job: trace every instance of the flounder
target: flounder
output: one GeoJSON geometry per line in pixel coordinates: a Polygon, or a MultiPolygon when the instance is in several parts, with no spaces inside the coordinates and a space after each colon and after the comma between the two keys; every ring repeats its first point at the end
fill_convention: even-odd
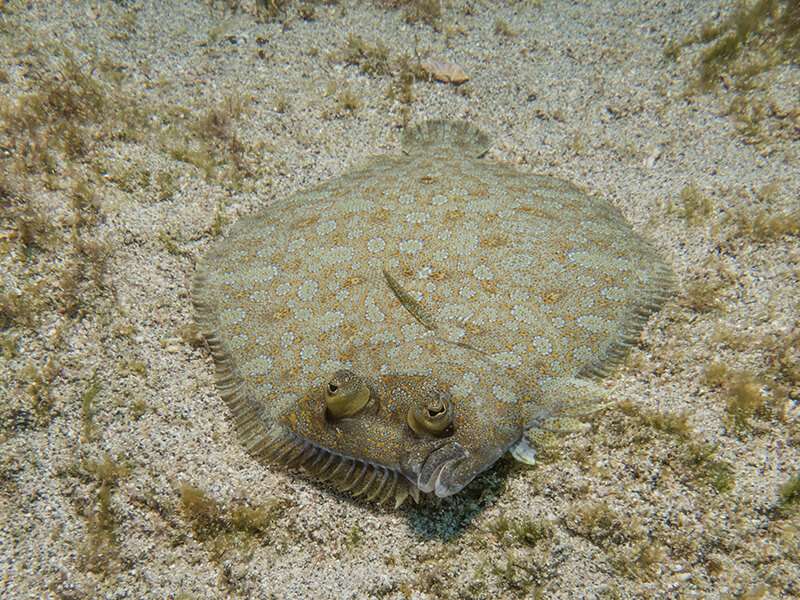
{"type": "Polygon", "coordinates": [[[377,156],[361,168],[286,199],[234,225],[225,239],[215,244],[197,268],[193,289],[196,320],[215,359],[217,387],[232,413],[239,437],[251,455],[266,462],[298,467],[357,496],[400,505],[409,495],[418,501],[420,492],[445,497],[456,493],[508,451],[518,459],[532,464],[535,455],[524,434],[534,428],[563,428],[570,418],[591,412],[604,403],[605,394],[596,381],[618,364],[650,315],[670,296],[672,270],[608,201],[589,196],[571,183],[482,159],[489,146],[487,135],[466,122],[430,121],[404,131],[401,156],[377,156]]]}

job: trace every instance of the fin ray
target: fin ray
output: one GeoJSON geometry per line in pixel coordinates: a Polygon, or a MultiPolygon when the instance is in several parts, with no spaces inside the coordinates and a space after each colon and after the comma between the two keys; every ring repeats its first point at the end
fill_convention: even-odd
{"type": "Polygon", "coordinates": [[[489,137],[480,129],[467,121],[443,120],[428,120],[406,129],[402,137],[402,149],[405,154],[416,155],[438,151],[448,151],[458,155],[479,158],[487,152],[491,144],[489,137]]]}

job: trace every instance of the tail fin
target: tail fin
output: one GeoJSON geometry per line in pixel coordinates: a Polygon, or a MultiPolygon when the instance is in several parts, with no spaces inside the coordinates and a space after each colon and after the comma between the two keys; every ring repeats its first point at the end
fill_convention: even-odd
{"type": "Polygon", "coordinates": [[[487,152],[491,144],[488,136],[477,127],[466,121],[428,120],[405,130],[402,140],[402,148],[404,153],[411,155],[416,155],[444,150],[464,156],[479,158],[487,152]]]}

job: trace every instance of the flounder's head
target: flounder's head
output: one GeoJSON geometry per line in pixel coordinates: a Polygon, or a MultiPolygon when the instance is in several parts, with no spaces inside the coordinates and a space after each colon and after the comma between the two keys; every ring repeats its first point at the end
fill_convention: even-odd
{"type": "Polygon", "coordinates": [[[455,401],[447,385],[433,377],[412,375],[387,375],[371,380],[349,370],[341,370],[332,374],[324,383],[301,398],[282,419],[290,433],[288,442],[277,446],[273,460],[301,466],[322,480],[331,480],[341,489],[383,502],[394,498],[397,507],[410,495],[417,501],[420,492],[446,497],[458,492],[481,472],[493,464],[521,434],[521,428],[509,425],[508,414],[483,414],[482,404],[455,401]]]}

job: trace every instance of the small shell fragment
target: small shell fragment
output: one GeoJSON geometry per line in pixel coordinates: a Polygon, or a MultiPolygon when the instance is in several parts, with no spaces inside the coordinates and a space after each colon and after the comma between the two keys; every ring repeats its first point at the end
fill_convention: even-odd
{"type": "Polygon", "coordinates": [[[421,63],[421,67],[432,77],[436,80],[446,83],[450,83],[458,85],[469,80],[469,78],[462,68],[457,64],[445,61],[435,60],[428,60],[421,63]]]}

